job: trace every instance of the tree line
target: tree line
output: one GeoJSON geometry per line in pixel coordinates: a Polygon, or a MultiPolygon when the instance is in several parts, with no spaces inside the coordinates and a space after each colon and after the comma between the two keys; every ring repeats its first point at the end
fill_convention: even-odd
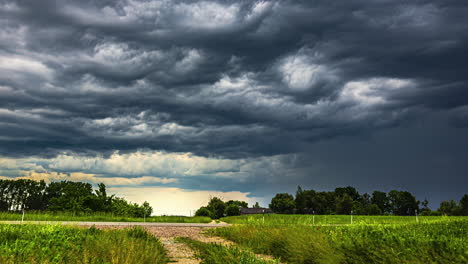
{"type": "Polygon", "coordinates": [[[278,193],[273,197],[269,206],[275,213],[290,214],[335,214],[376,215],[395,215],[406,216],[418,214],[423,215],[468,215],[468,194],[465,194],[458,203],[452,200],[441,202],[439,209],[433,212],[428,206],[429,203],[427,199],[420,201],[411,193],[407,191],[390,190],[388,193],[380,191],[374,191],[370,196],[368,193],[360,194],[355,188],[350,186],[337,188],[333,191],[325,191],[321,192],[313,190],[303,190],[299,185],[295,197],[288,193],[278,193]]]}
{"type": "Polygon", "coordinates": [[[106,186],[102,183],[98,184],[98,189],[94,190],[90,183],[66,181],[52,182],[48,184],[44,181],[36,181],[25,179],[17,180],[0,180],[0,211],[16,211],[27,210],[50,211],[77,212],[89,213],[94,212],[107,212],[117,216],[134,217],[140,217],[149,216],[154,209],[146,202],[141,205],[129,202],[122,198],[111,195],[107,195],[106,186]]]}
{"type": "MultiPolygon", "coordinates": [[[[225,202],[221,199],[217,197],[211,197],[207,205],[201,207],[196,211],[195,216],[204,216],[209,217],[213,219],[218,219],[222,217],[229,216],[235,216],[240,215],[240,208],[248,208],[248,203],[244,201],[232,200],[225,202]]],[[[260,208],[258,201],[254,206],[254,208],[260,208]]]]}
{"type": "MultiPolygon", "coordinates": [[[[360,194],[355,188],[350,186],[337,188],[333,191],[326,191],[304,190],[299,186],[294,196],[288,193],[278,193],[272,199],[269,207],[274,213],[283,214],[296,214],[347,215],[351,214],[358,215],[391,215],[408,216],[417,214],[420,215],[468,215],[468,194],[464,195],[458,203],[453,200],[447,201],[442,201],[438,209],[434,211],[427,207],[429,203],[427,199],[420,201],[411,193],[407,191],[390,190],[388,193],[380,191],[375,191],[370,194],[366,193],[360,194]]],[[[206,216],[214,219],[218,219],[222,217],[240,215],[240,208],[248,208],[248,202],[232,200],[225,202],[217,197],[211,197],[207,205],[200,208],[196,211],[196,216],[206,216]]],[[[258,202],[251,208],[260,208],[258,202]]]]}

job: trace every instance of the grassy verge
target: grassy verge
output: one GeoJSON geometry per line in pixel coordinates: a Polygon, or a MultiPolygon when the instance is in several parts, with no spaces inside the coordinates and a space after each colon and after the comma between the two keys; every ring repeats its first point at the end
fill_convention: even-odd
{"type": "Polygon", "coordinates": [[[466,246],[468,242],[468,220],[452,221],[412,224],[395,224],[375,225],[360,224],[345,226],[322,226],[316,227],[300,225],[293,226],[269,225],[239,225],[209,230],[210,233],[233,241],[245,247],[251,248],[255,252],[271,255],[288,263],[416,263],[468,263],[468,251],[466,246]]]}
{"type": "MultiPolygon", "coordinates": [[[[155,222],[178,223],[208,223],[212,220],[208,217],[196,217],[174,216],[153,216],[145,218],[137,218],[114,216],[108,213],[82,213],[60,212],[45,212],[25,211],[24,221],[82,221],[105,222],[155,222]]],[[[0,212],[0,221],[21,221],[23,215],[19,213],[4,212],[0,212]]]]}
{"type": "Polygon", "coordinates": [[[226,247],[219,244],[213,243],[205,243],[187,238],[177,238],[177,241],[187,244],[191,248],[197,252],[196,256],[202,260],[201,264],[273,264],[279,262],[271,260],[266,260],[258,259],[255,254],[249,251],[242,250],[237,247],[233,246],[226,247]]]}
{"type": "Polygon", "coordinates": [[[159,264],[168,263],[166,252],[159,240],[140,228],[116,230],[99,230],[92,227],[88,229],[68,227],[53,225],[0,225],[0,263],[4,264],[29,263],[71,263],[86,263],[101,264],[108,263],[123,264],[138,263],[159,264]]]}
{"type": "MultiPolygon", "coordinates": [[[[248,215],[228,217],[221,218],[221,220],[227,223],[236,224],[264,224],[287,225],[313,225],[311,224],[321,225],[350,224],[351,219],[351,215],[293,215],[271,214],[266,214],[264,215],[248,215]]],[[[416,223],[416,216],[364,216],[358,215],[353,217],[353,224],[405,224],[416,223]]],[[[466,216],[418,216],[417,220],[419,223],[423,223],[455,221],[468,219],[466,216]]]]}

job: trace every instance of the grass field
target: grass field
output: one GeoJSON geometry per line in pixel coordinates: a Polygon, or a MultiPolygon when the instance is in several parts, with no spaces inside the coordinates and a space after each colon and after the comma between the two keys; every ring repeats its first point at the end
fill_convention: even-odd
{"type": "Polygon", "coordinates": [[[169,259],[163,246],[158,239],[139,228],[116,230],[100,230],[93,228],[89,229],[54,225],[0,225],[0,263],[4,264],[31,263],[85,263],[102,264],[106,263],[119,264],[139,263],[158,264],[168,263],[169,259]]]}
{"type": "MultiPolygon", "coordinates": [[[[236,224],[255,224],[294,225],[336,225],[351,224],[351,215],[284,215],[276,214],[266,214],[264,215],[247,215],[221,218],[221,220],[227,223],[236,224]]],[[[454,221],[468,219],[468,217],[440,216],[417,216],[417,220],[415,216],[366,216],[358,215],[353,217],[353,224],[402,224],[419,223],[426,223],[454,221]]]]}
{"type": "Polygon", "coordinates": [[[228,222],[241,224],[210,230],[209,234],[223,237],[257,253],[271,255],[283,262],[300,264],[317,263],[401,263],[468,263],[468,217],[456,217],[420,218],[418,223],[411,217],[358,217],[353,225],[337,225],[346,223],[350,216],[316,216],[316,221],[321,225],[311,226],[307,216],[295,216],[271,215],[263,220],[263,216],[245,216],[222,219],[228,222]]]}
{"type": "MultiPolygon", "coordinates": [[[[178,223],[208,223],[212,220],[208,217],[196,217],[174,216],[153,216],[145,218],[137,218],[114,216],[108,213],[88,213],[90,214],[82,213],[58,212],[45,212],[25,211],[24,221],[81,221],[104,222],[155,222],[178,223]]],[[[23,215],[19,213],[4,212],[0,212],[0,220],[9,221],[21,221],[23,215]]]]}

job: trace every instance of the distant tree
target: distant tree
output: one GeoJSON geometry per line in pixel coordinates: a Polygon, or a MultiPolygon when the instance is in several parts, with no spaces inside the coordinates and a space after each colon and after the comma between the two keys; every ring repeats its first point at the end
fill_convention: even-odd
{"type": "Polygon", "coordinates": [[[256,202],[253,206],[252,208],[261,208],[258,202],[256,202]]]}
{"type": "Polygon", "coordinates": [[[311,214],[315,211],[318,206],[317,205],[317,199],[316,195],[317,193],[313,190],[303,190],[299,185],[296,193],[295,204],[296,209],[296,213],[301,214],[311,214]]]}
{"type": "Polygon", "coordinates": [[[203,216],[213,218],[213,213],[206,207],[202,207],[200,208],[195,212],[195,216],[203,216]]]}
{"type": "Polygon", "coordinates": [[[244,201],[232,200],[228,200],[230,201],[226,202],[226,206],[229,206],[233,204],[236,205],[241,208],[248,208],[248,203],[244,201]]]}
{"type": "Polygon", "coordinates": [[[459,203],[459,214],[464,216],[468,216],[468,194],[465,194],[461,199],[459,203]]]}
{"type": "Polygon", "coordinates": [[[353,209],[353,199],[346,193],[345,193],[341,196],[339,196],[335,199],[337,199],[336,204],[336,213],[339,214],[351,214],[351,210],[353,209]]]}
{"type": "Polygon", "coordinates": [[[336,212],[336,197],[335,192],[317,192],[312,198],[312,207],[314,210],[316,214],[335,214],[336,212]]]}
{"type": "Polygon", "coordinates": [[[393,190],[389,192],[389,196],[390,206],[393,213],[393,214],[398,215],[413,215],[416,213],[414,212],[419,212],[419,204],[420,202],[416,200],[416,199],[411,193],[406,191],[401,191],[393,190]]]}
{"type": "Polygon", "coordinates": [[[455,201],[453,200],[449,200],[451,201],[442,201],[439,206],[438,211],[445,215],[455,215],[457,212],[458,207],[455,201]]]}
{"type": "Polygon", "coordinates": [[[224,216],[226,205],[220,198],[216,197],[212,197],[209,202],[207,208],[213,213],[213,217],[216,219],[218,219],[224,216]]]}
{"type": "Polygon", "coordinates": [[[152,212],[153,214],[153,209],[147,201],[145,201],[142,205],[143,211],[144,209],[144,214],[146,217],[151,216],[152,212]]]}
{"type": "Polygon", "coordinates": [[[231,204],[227,206],[225,212],[227,217],[228,216],[236,216],[240,215],[240,207],[238,205],[234,204],[231,204]]]}
{"type": "Polygon", "coordinates": [[[429,211],[430,213],[431,209],[428,207],[429,201],[426,199],[425,198],[421,204],[422,206],[421,211],[421,215],[424,212],[429,211]]]}
{"type": "Polygon", "coordinates": [[[371,200],[371,204],[373,204],[377,205],[380,209],[382,213],[391,211],[390,210],[389,207],[389,200],[386,193],[384,192],[378,191],[374,191],[372,194],[371,200]]]}
{"type": "Polygon", "coordinates": [[[354,200],[358,200],[360,197],[359,193],[358,192],[354,187],[349,186],[347,187],[341,187],[335,188],[335,192],[336,196],[341,197],[345,195],[346,193],[354,202],[354,200]]]}
{"type": "Polygon", "coordinates": [[[369,207],[368,212],[369,215],[381,215],[382,213],[382,212],[379,206],[375,204],[371,204],[369,207]]]}
{"type": "Polygon", "coordinates": [[[273,212],[283,214],[290,214],[294,213],[295,205],[294,201],[294,197],[290,194],[286,193],[278,193],[272,198],[271,203],[269,206],[273,211],[273,212]]]}

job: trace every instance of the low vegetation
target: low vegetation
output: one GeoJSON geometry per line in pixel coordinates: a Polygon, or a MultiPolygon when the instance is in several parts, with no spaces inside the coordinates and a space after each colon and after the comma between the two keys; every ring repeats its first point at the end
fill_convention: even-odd
{"type": "MultiPolygon", "coordinates": [[[[24,217],[24,221],[80,221],[103,222],[150,222],[157,223],[155,222],[176,223],[208,223],[212,221],[210,217],[196,217],[174,216],[153,216],[144,218],[117,216],[110,213],[94,212],[89,213],[77,212],[64,212],[50,211],[46,212],[42,211],[26,211],[24,217]]],[[[21,221],[23,217],[21,212],[0,212],[0,221],[21,221]]]]}
{"type": "MultiPolygon", "coordinates": [[[[284,262],[293,263],[401,263],[468,263],[468,253],[466,249],[468,233],[468,219],[464,217],[454,218],[434,219],[417,223],[407,224],[397,217],[394,223],[380,224],[364,224],[373,220],[351,225],[344,225],[312,226],[304,225],[301,218],[294,216],[298,220],[287,216],[283,219],[283,223],[287,221],[289,225],[282,225],[274,221],[267,221],[261,224],[257,223],[232,226],[209,230],[210,234],[223,237],[251,249],[257,253],[271,255],[284,262]]],[[[281,220],[274,217],[270,219],[281,220]]]]}
{"type": "Polygon", "coordinates": [[[0,263],[4,264],[29,263],[84,263],[101,264],[108,263],[123,264],[136,263],[161,264],[169,262],[166,252],[159,240],[145,231],[141,228],[114,230],[100,230],[93,227],[89,228],[80,228],[55,225],[0,225],[0,263]]]}
{"type": "Polygon", "coordinates": [[[351,224],[351,217],[354,224],[404,224],[419,223],[444,222],[448,222],[466,219],[468,217],[458,216],[397,216],[365,216],[359,215],[355,216],[345,215],[295,215],[273,214],[266,214],[264,215],[259,214],[255,215],[247,215],[232,217],[225,217],[221,219],[225,223],[235,224],[282,225],[336,225],[351,224]]]}
{"type": "Polygon", "coordinates": [[[238,247],[234,246],[225,246],[215,243],[205,243],[187,238],[177,238],[178,242],[181,242],[186,244],[194,250],[196,251],[196,257],[202,260],[201,264],[267,264],[271,264],[278,263],[278,261],[270,260],[266,260],[260,259],[253,253],[247,250],[243,250],[238,247]]]}

